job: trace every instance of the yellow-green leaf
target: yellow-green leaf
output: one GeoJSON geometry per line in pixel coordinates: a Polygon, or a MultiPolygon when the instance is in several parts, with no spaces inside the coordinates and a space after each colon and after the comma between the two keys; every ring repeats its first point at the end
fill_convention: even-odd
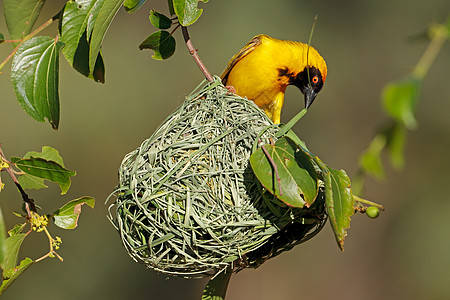
{"type": "Polygon", "coordinates": [[[125,10],[129,13],[133,13],[139,9],[147,0],[125,0],[124,5],[125,10]]]}
{"type": "Polygon", "coordinates": [[[344,241],[347,234],[347,230],[350,226],[351,217],[354,213],[354,199],[351,190],[351,182],[344,170],[339,171],[328,167],[326,167],[323,174],[325,187],[325,196],[327,213],[339,247],[343,252],[344,248],[344,241]]]}
{"type": "Polygon", "coordinates": [[[401,169],[404,165],[404,150],[406,139],[406,129],[403,124],[396,123],[386,131],[387,141],[387,146],[389,153],[392,166],[397,169],[401,169]]]}
{"type": "Polygon", "coordinates": [[[4,270],[3,275],[3,281],[1,286],[0,287],[0,296],[18,277],[32,265],[35,261],[29,258],[24,258],[18,266],[14,267],[13,268],[4,270]]]}
{"type": "Polygon", "coordinates": [[[415,129],[417,126],[417,122],[414,115],[420,92],[421,84],[421,80],[415,77],[409,77],[399,81],[390,83],[384,87],[382,94],[382,101],[384,109],[391,117],[398,121],[403,123],[408,129],[415,129]]]}
{"type": "MultiPolygon", "coordinates": [[[[36,21],[45,2],[45,0],[3,0],[4,13],[6,24],[12,40],[16,40],[22,38],[30,33],[36,21]]],[[[15,47],[18,43],[14,43],[15,47]]]]}
{"type": "Polygon", "coordinates": [[[37,158],[41,158],[46,160],[53,161],[60,165],[64,168],[64,163],[62,158],[57,150],[49,146],[43,146],[41,152],[34,151],[30,151],[24,155],[23,159],[37,158]]]}
{"type": "Polygon", "coordinates": [[[6,238],[6,233],[4,220],[1,208],[0,206],[0,265],[2,265],[3,261],[6,256],[6,242],[5,244],[6,238]]]}
{"type": "Polygon", "coordinates": [[[359,159],[359,163],[362,169],[367,173],[379,179],[384,178],[384,170],[381,158],[381,152],[384,148],[386,144],[386,134],[380,133],[374,138],[369,146],[369,148],[364,151],[361,155],[359,159]]]}
{"type": "Polygon", "coordinates": [[[22,223],[20,224],[16,224],[13,228],[8,231],[8,234],[10,237],[15,235],[18,234],[22,233],[23,230],[27,223],[22,223]]]}
{"type": "Polygon", "coordinates": [[[78,223],[78,219],[81,212],[81,206],[86,203],[89,207],[94,208],[95,202],[94,198],[85,196],[78,199],[72,200],[56,211],[54,212],[53,217],[55,225],[61,228],[66,229],[73,229],[77,227],[78,223]]]}
{"type": "Polygon", "coordinates": [[[191,25],[196,21],[197,21],[203,11],[202,9],[198,9],[198,0],[173,0],[173,4],[174,10],[177,16],[179,21],[182,26],[187,26],[191,25]]]}
{"type": "Polygon", "coordinates": [[[15,161],[16,166],[25,173],[57,183],[61,189],[61,194],[65,194],[69,188],[71,180],[70,178],[76,175],[75,171],[68,170],[63,167],[58,163],[41,158],[36,158],[32,157],[27,159],[22,159],[15,161]]]}
{"type": "Polygon", "coordinates": [[[21,233],[20,233],[12,235],[5,240],[5,256],[1,266],[3,270],[8,270],[14,268],[16,265],[20,248],[27,234],[21,233]]]}

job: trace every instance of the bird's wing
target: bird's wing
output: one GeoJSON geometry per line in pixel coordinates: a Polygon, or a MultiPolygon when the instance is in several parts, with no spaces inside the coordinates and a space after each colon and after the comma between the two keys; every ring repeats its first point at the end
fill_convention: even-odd
{"type": "Polygon", "coordinates": [[[227,68],[224,70],[221,76],[222,81],[225,86],[230,72],[237,63],[244,57],[253,51],[257,46],[261,44],[261,40],[263,35],[260,35],[256,36],[241,49],[237,54],[233,56],[228,64],[227,68]]]}

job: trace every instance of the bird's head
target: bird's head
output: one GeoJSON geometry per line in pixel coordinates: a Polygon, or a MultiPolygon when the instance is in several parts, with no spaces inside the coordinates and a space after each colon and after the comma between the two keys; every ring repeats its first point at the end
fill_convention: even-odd
{"type": "Polygon", "coordinates": [[[297,86],[304,95],[305,103],[305,107],[309,108],[315,99],[317,95],[321,90],[325,81],[327,74],[327,67],[325,61],[315,49],[309,46],[309,64],[301,70],[297,74],[293,74],[290,78],[289,84],[297,86]]]}

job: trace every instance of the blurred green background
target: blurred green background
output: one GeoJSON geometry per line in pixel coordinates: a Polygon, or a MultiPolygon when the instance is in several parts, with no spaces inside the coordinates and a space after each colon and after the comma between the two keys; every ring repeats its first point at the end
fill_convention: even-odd
{"type": "MultiPolygon", "coordinates": [[[[106,82],[103,86],[78,74],[61,58],[60,86],[61,120],[59,131],[53,131],[48,124],[35,122],[20,107],[14,96],[7,66],[0,76],[0,141],[7,157],[20,156],[31,150],[39,151],[44,144],[59,149],[67,167],[78,171],[68,195],[60,197],[57,185],[45,191],[31,191],[30,195],[49,212],[69,200],[84,195],[95,196],[97,203],[94,211],[84,206],[77,231],[65,231],[52,228],[53,233],[64,238],[60,253],[65,260],[47,259],[31,268],[3,294],[5,299],[172,299],[199,299],[207,280],[189,280],[167,277],[146,269],[129,258],[117,234],[106,217],[107,211],[104,201],[117,183],[117,170],[124,155],[138,147],[204,78],[184,47],[180,31],[175,34],[179,46],[174,56],[165,62],[151,60],[149,51],[138,51],[138,45],[154,30],[148,21],[148,11],[154,7],[166,13],[166,1],[152,0],[133,16],[120,9],[104,41],[103,54],[106,65],[106,82]]],[[[315,238],[267,262],[256,270],[250,269],[233,276],[228,291],[228,299],[450,299],[450,198],[445,191],[450,175],[450,75],[450,43],[446,43],[425,80],[417,113],[420,124],[418,130],[408,134],[405,170],[397,172],[387,168],[387,178],[382,182],[367,180],[364,196],[385,205],[386,211],[375,221],[359,214],[354,216],[343,254],[339,251],[329,225],[315,238]]],[[[358,157],[372,139],[375,131],[386,119],[378,100],[383,85],[408,73],[417,62],[427,45],[425,41],[411,41],[407,38],[423,31],[433,21],[444,21],[450,11],[450,2],[446,0],[416,1],[383,0],[377,1],[272,1],[266,0],[248,1],[226,0],[207,3],[201,19],[189,29],[194,44],[211,73],[220,74],[231,56],[256,34],[263,33],[282,39],[307,41],[314,15],[320,15],[312,42],[328,63],[329,71],[325,87],[307,115],[295,129],[311,150],[332,167],[345,169],[351,177],[357,169],[358,157]]],[[[18,220],[8,212],[21,209],[21,198],[11,180],[3,173],[6,189],[0,193],[0,203],[9,228],[18,220]]],[[[35,259],[48,251],[47,239],[35,234],[25,241],[21,254],[35,259]]],[[[287,92],[282,120],[287,121],[303,107],[303,96],[292,86],[287,92]]],[[[55,14],[65,1],[47,1],[38,25],[55,14]]],[[[0,48],[0,60],[4,59],[12,49],[4,43],[0,48]]],[[[0,32],[7,32],[1,10],[0,32]]],[[[43,34],[55,35],[56,23],[43,34]]]]}

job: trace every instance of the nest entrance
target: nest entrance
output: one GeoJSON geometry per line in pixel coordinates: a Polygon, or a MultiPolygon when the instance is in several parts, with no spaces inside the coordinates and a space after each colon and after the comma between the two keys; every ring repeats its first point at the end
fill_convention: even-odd
{"type": "Polygon", "coordinates": [[[110,208],[110,217],[119,233],[128,252],[134,260],[156,270],[167,274],[193,278],[212,275],[231,265],[235,271],[248,267],[257,267],[266,260],[313,236],[321,229],[326,219],[322,191],[312,207],[303,209],[287,207],[262,188],[251,169],[249,160],[255,140],[259,138],[266,144],[274,138],[278,129],[254,103],[238,96],[229,94],[227,89],[222,85],[218,77],[213,82],[200,85],[174,113],[167,118],[151,137],[143,142],[140,147],[126,155],[119,170],[119,185],[114,194],[117,198],[110,208]]]}

